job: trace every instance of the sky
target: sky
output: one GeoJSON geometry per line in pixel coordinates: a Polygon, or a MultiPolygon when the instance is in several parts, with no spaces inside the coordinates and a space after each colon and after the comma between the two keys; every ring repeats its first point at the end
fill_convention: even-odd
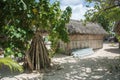
{"type": "MultiPolygon", "coordinates": [[[[87,6],[86,8],[86,4],[89,4],[84,1],[86,0],[59,0],[60,2],[60,4],[61,10],[65,10],[66,7],[69,6],[72,8],[72,14],[71,19],[78,20],[84,19],[85,18],[84,15],[87,10],[92,9],[93,9],[93,5],[95,4],[90,4],[90,5],[89,9],[87,6]]],[[[50,0],[51,2],[51,3],[55,1],[56,0],[50,0]]]]}
{"type": "MultiPolygon", "coordinates": [[[[89,8],[85,6],[89,3],[85,2],[85,0],[50,0],[50,3],[53,3],[55,1],[60,1],[60,4],[61,10],[65,10],[66,7],[69,6],[72,8],[72,14],[71,19],[78,20],[85,19],[84,15],[87,10],[92,9],[93,9],[94,4],[92,3],[91,3],[89,8]]],[[[38,1],[40,0],[35,0],[38,1]]]]}

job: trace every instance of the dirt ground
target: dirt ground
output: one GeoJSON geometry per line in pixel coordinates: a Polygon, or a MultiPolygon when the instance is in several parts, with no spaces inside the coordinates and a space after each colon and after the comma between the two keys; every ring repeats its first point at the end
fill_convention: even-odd
{"type": "Polygon", "coordinates": [[[96,50],[94,54],[79,58],[76,58],[72,56],[69,56],[58,54],[52,59],[53,63],[57,65],[53,67],[55,68],[53,69],[49,72],[40,74],[36,73],[26,74],[26,73],[18,75],[12,76],[5,76],[0,80],[43,80],[41,79],[46,80],[120,80],[120,63],[120,59],[118,59],[120,55],[120,49],[118,49],[118,44],[110,43],[104,43],[103,48],[98,50],[96,50]],[[119,64],[119,67],[116,66],[118,66],[119,64]],[[32,78],[35,77],[37,78],[32,78]]]}

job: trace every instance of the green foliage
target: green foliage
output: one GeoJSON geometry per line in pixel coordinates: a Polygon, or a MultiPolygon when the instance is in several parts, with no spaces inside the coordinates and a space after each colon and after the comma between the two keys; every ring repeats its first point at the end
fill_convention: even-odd
{"type": "Polygon", "coordinates": [[[0,68],[4,65],[8,66],[9,67],[11,71],[16,71],[23,72],[23,67],[16,62],[12,60],[13,59],[6,57],[8,58],[0,58],[0,68]]]}
{"type": "Polygon", "coordinates": [[[120,35],[116,35],[116,37],[120,43],[120,35]]]}
{"type": "Polygon", "coordinates": [[[100,24],[106,31],[110,32],[112,29],[111,30],[112,26],[110,23],[112,22],[110,21],[109,20],[105,15],[97,13],[98,12],[92,12],[92,10],[88,10],[90,11],[86,12],[85,16],[87,21],[96,22],[100,24]]]}
{"type": "Polygon", "coordinates": [[[30,7],[31,7],[32,4],[33,6],[33,0],[30,1],[26,0],[1,0],[0,3],[0,16],[1,14],[0,21],[0,35],[2,35],[6,37],[6,41],[5,39],[2,43],[0,40],[0,46],[5,50],[5,54],[6,56],[11,55],[20,56],[20,54],[24,54],[25,52],[25,50],[29,49],[27,48],[28,42],[32,37],[33,33],[33,29],[31,29],[31,25],[30,22],[31,24],[30,20],[31,22],[31,17],[30,17],[27,15],[31,14],[30,16],[32,15],[32,11],[30,7]],[[28,5],[29,3],[30,5],[28,5]]]}
{"type": "Polygon", "coordinates": [[[5,57],[8,56],[14,55],[14,52],[10,49],[12,48],[6,48],[4,54],[5,57]]]}
{"type": "Polygon", "coordinates": [[[21,29],[22,28],[17,28],[13,26],[5,26],[4,32],[6,36],[7,35],[8,40],[4,43],[2,44],[5,50],[5,56],[8,56],[13,55],[19,57],[21,57],[17,55],[20,55],[22,52],[23,54],[23,50],[24,51],[26,46],[22,45],[24,46],[20,46],[25,43],[26,33],[26,31],[21,29]]]}
{"type": "Polygon", "coordinates": [[[35,15],[40,17],[38,18],[37,18],[40,22],[41,23],[36,23],[36,27],[38,25],[40,29],[48,30],[46,31],[48,32],[50,37],[51,37],[50,40],[52,39],[55,40],[54,38],[57,37],[55,38],[60,39],[65,42],[69,41],[69,39],[67,35],[68,34],[66,28],[65,29],[65,24],[68,23],[71,15],[71,8],[69,7],[65,8],[67,9],[63,11],[61,11],[60,7],[60,3],[57,1],[52,4],[50,4],[48,0],[41,0],[39,4],[46,4],[44,5],[39,5],[40,9],[37,10],[36,8],[36,10],[41,13],[37,13],[40,15],[35,15]]]}
{"type": "Polygon", "coordinates": [[[0,0],[0,35],[4,35],[6,38],[7,39],[2,42],[0,40],[0,45],[5,51],[5,55],[7,56],[12,55],[19,56],[22,54],[24,55],[26,50],[28,50],[30,41],[32,38],[35,32],[38,30],[42,33],[44,31],[45,31],[49,34],[50,38],[50,42],[51,41],[53,45],[57,45],[56,44],[59,40],[60,39],[65,42],[68,42],[69,40],[68,33],[65,27],[65,24],[68,23],[71,15],[71,8],[69,7],[65,8],[67,9],[63,11],[61,11],[60,7],[60,3],[57,1],[51,4],[49,0],[40,0],[37,2],[34,0],[0,0]]]}
{"type": "Polygon", "coordinates": [[[111,32],[112,31],[114,26],[113,26],[116,20],[117,22],[120,18],[120,15],[116,15],[120,13],[120,9],[118,5],[115,4],[115,0],[110,0],[112,1],[106,0],[85,0],[91,3],[92,2],[94,2],[94,9],[91,9],[86,12],[85,16],[87,21],[97,22],[101,24],[106,31],[111,32]]]}
{"type": "Polygon", "coordinates": [[[38,8],[37,5],[35,9],[34,7],[34,15],[35,15],[37,19],[35,20],[40,21],[36,23],[33,25],[37,26],[37,29],[41,30],[39,31],[46,30],[49,36],[49,40],[52,42],[52,46],[51,46],[54,52],[55,50],[59,40],[61,40],[65,42],[68,42],[69,40],[67,29],[66,30],[65,24],[69,22],[71,14],[71,9],[72,8],[68,7],[63,11],[61,11],[60,7],[60,3],[57,1],[52,4],[49,3],[49,0],[40,0],[42,1],[38,2],[38,8]]]}

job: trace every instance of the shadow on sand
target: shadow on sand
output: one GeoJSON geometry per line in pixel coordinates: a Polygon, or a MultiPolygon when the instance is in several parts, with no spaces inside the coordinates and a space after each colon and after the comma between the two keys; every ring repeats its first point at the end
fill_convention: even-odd
{"type": "MultiPolygon", "coordinates": [[[[119,66],[120,64],[120,59],[116,58],[115,59],[101,58],[94,58],[92,59],[76,59],[75,61],[71,61],[69,60],[66,62],[61,64],[63,67],[64,65],[64,68],[60,70],[54,72],[54,73],[55,74],[51,76],[45,75],[43,77],[44,80],[120,80],[120,66],[118,68],[118,64],[119,66]]],[[[52,75],[53,73],[53,72],[51,73],[52,75]]]]}
{"type": "Polygon", "coordinates": [[[108,48],[110,49],[105,49],[105,51],[113,53],[120,54],[120,49],[118,48],[108,48]]]}
{"type": "Polygon", "coordinates": [[[0,79],[4,77],[8,77],[8,76],[12,78],[13,77],[16,75],[20,74],[20,72],[16,71],[11,71],[10,68],[4,65],[2,65],[0,69],[0,79]]]}

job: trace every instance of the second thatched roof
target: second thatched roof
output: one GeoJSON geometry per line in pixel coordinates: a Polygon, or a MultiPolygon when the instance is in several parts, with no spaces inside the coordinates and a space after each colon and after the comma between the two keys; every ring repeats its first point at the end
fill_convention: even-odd
{"type": "Polygon", "coordinates": [[[82,22],[75,20],[70,20],[69,24],[67,24],[67,27],[69,34],[103,34],[103,35],[108,33],[99,25],[95,23],[86,23],[86,24],[85,26],[82,22]]]}

